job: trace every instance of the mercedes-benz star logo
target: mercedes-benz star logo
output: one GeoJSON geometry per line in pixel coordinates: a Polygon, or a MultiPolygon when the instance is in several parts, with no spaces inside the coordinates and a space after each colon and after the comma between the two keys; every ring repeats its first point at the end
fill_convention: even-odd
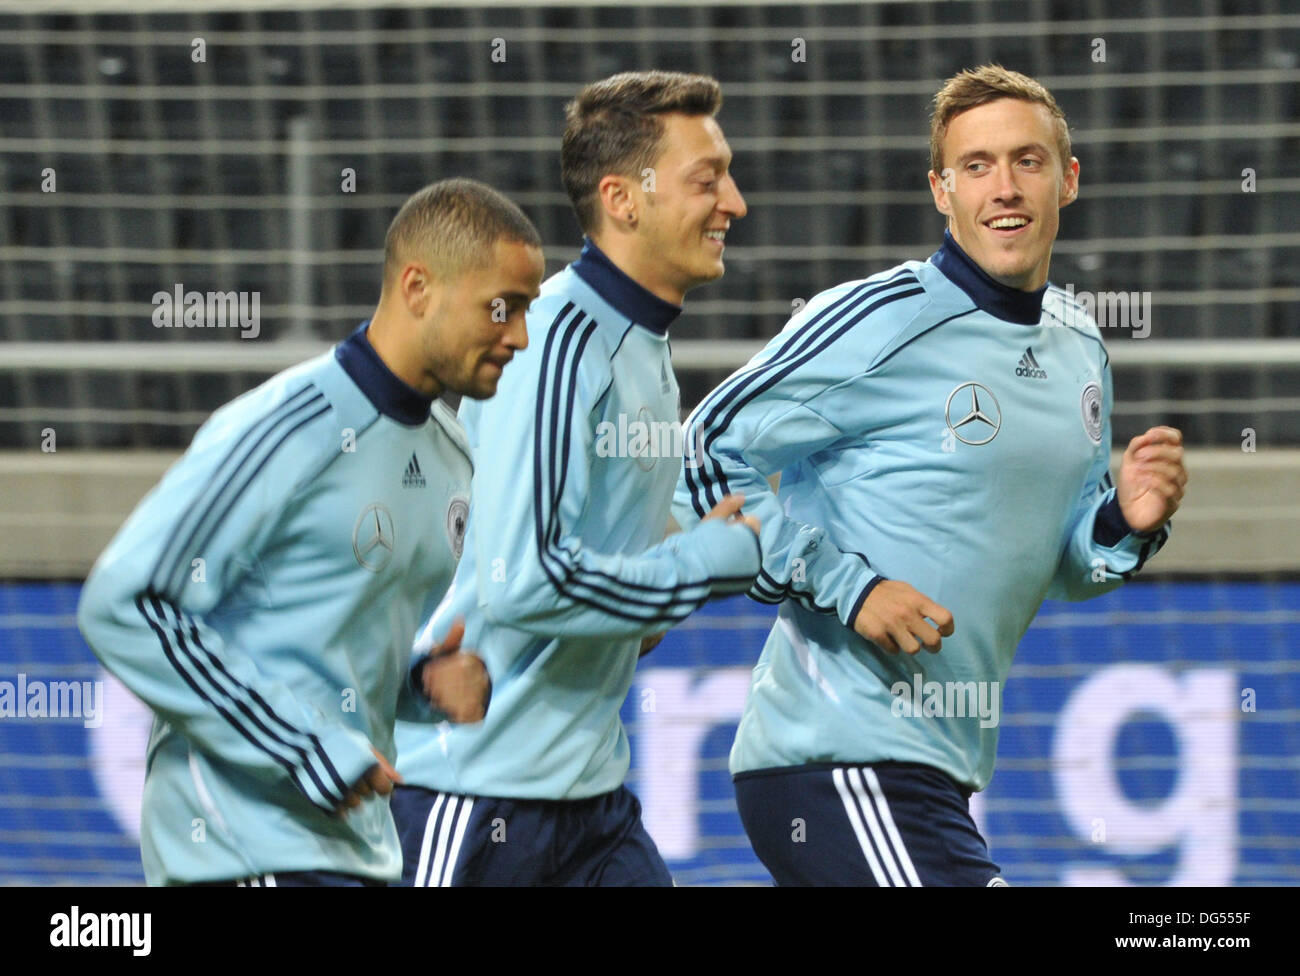
{"type": "Polygon", "coordinates": [[[353,548],[357,561],[363,568],[378,573],[388,564],[394,552],[395,536],[392,518],[388,510],[380,503],[371,503],[360,513],[353,532],[353,548]]]}
{"type": "Polygon", "coordinates": [[[968,382],[959,386],[950,393],[945,408],[945,417],[948,427],[959,440],[968,445],[977,446],[987,444],[997,435],[1001,425],[1001,414],[997,399],[987,387],[975,382],[968,382]],[[959,411],[967,411],[954,420],[954,402],[959,411]],[[964,436],[962,428],[967,428],[964,436]],[[965,395],[969,390],[969,398],[965,395]]]}

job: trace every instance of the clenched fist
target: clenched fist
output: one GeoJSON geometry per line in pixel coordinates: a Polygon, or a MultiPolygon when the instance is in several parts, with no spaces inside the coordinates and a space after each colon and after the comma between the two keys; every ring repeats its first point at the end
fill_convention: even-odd
{"type": "Polygon", "coordinates": [[[1174,428],[1158,425],[1131,440],[1123,456],[1117,484],[1117,500],[1125,520],[1131,529],[1140,533],[1155,532],[1176,512],[1183,497],[1188,477],[1183,461],[1182,433],[1174,428]]]}
{"type": "Polygon", "coordinates": [[[465,628],[462,620],[457,620],[442,643],[431,650],[421,672],[421,681],[424,694],[453,723],[474,723],[482,720],[486,713],[491,694],[491,681],[483,661],[473,653],[460,650],[465,628]]]}

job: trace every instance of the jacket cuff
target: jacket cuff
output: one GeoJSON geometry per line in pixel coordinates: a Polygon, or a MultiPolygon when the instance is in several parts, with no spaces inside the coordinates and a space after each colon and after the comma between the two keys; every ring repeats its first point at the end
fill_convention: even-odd
{"type": "Polygon", "coordinates": [[[1112,548],[1130,534],[1142,539],[1152,539],[1160,534],[1160,528],[1150,532],[1138,532],[1132,529],[1125,520],[1117,498],[1117,491],[1112,489],[1110,496],[1097,511],[1093,528],[1093,541],[1104,548],[1112,548]]]}
{"type": "Polygon", "coordinates": [[[420,655],[416,658],[408,672],[408,682],[412,695],[413,700],[420,704],[423,720],[437,723],[447,721],[447,716],[429,698],[424,691],[423,673],[426,666],[431,660],[431,656],[426,653],[420,655]]]}
{"type": "Polygon", "coordinates": [[[311,802],[324,811],[332,813],[340,806],[347,793],[377,761],[368,740],[362,733],[343,726],[334,726],[314,737],[316,748],[307,751],[306,759],[296,768],[296,781],[311,802]]]}
{"type": "Polygon", "coordinates": [[[843,621],[848,628],[852,629],[863,605],[876,586],[888,578],[877,573],[864,587],[852,604],[847,621],[843,621]]]}
{"type": "Polygon", "coordinates": [[[690,536],[706,569],[709,592],[713,594],[744,593],[750,588],[762,567],[761,539],[750,528],[742,524],[712,520],[700,524],[682,537],[690,536]]]}

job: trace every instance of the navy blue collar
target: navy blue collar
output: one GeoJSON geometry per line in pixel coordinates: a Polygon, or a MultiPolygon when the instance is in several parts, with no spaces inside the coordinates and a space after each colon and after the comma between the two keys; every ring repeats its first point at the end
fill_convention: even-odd
{"type": "Polygon", "coordinates": [[[349,337],[335,347],[335,357],[343,368],[379,412],[403,424],[414,426],[422,425],[428,421],[433,400],[408,385],[394,374],[383,361],[368,340],[366,333],[369,323],[367,319],[349,337]]]}
{"type": "Polygon", "coordinates": [[[607,302],[630,320],[661,334],[666,334],[669,326],[681,313],[681,307],[659,298],[623,272],[588,238],[584,238],[584,245],[578,259],[570,267],[607,302]]]}
{"type": "Polygon", "coordinates": [[[1015,289],[996,281],[974,262],[954,240],[946,229],[942,246],[929,260],[948,278],[971,297],[979,308],[1000,319],[1027,325],[1038,325],[1042,316],[1042,300],[1048,285],[1031,292],[1015,289]]]}

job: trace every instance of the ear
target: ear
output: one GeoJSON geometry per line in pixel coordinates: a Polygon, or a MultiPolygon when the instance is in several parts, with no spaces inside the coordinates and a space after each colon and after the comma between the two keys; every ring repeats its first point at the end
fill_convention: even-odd
{"type": "Polygon", "coordinates": [[[439,288],[439,284],[424,263],[412,261],[406,264],[402,269],[398,277],[398,290],[404,304],[413,318],[420,319],[424,317],[428,309],[434,306],[439,288]]]}
{"type": "Polygon", "coordinates": [[[949,202],[949,193],[953,187],[954,171],[950,168],[945,168],[942,175],[936,174],[933,170],[929,171],[928,176],[930,187],[936,208],[940,213],[948,217],[952,216],[951,206],[949,202]]]}
{"type": "Polygon", "coordinates": [[[1059,206],[1064,207],[1074,202],[1078,195],[1080,166],[1076,157],[1071,157],[1063,175],[1062,187],[1059,206]]]}
{"type": "Polygon", "coordinates": [[[636,216],[636,201],[631,181],[618,175],[606,174],[600,181],[597,189],[603,212],[610,224],[615,227],[626,227],[634,223],[636,216]]]}

